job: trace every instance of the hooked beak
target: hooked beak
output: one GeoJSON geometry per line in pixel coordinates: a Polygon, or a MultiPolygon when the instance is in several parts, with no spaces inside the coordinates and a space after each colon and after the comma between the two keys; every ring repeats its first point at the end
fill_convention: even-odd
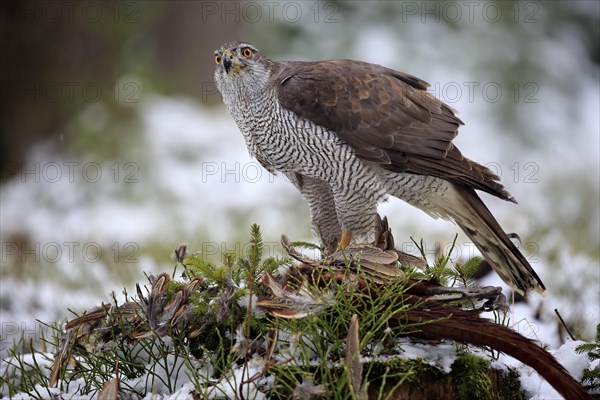
{"type": "Polygon", "coordinates": [[[223,53],[223,65],[226,71],[228,74],[233,64],[232,61],[233,55],[229,52],[228,51],[223,53]]]}
{"type": "Polygon", "coordinates": [[[229,73],[230,68],[232,67],[232,63],[230,59],[226,57],[223,60],[223,65],[226,71],[226,73],[229,73]]]}

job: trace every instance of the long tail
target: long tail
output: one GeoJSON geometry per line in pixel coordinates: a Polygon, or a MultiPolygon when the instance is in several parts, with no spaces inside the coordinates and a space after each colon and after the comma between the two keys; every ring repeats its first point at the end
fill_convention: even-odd
{"type": "Polygon", "coordinates": [[[413,304],[415,308],[399,315],[400,323],[426,322],[418,327],[425,336],[440,339],[446,339],[478,346],[488,346],[511,356],[534,369],[553,386],[555,390],[567,399],[593,399],[583,388],[556,360],[552,355],[529,339],[506,327],[480,317],[473,312],[469,312],[455,307],[445,305],[438,302],[425,300],[421,297],[408,295],[406,301],[413,304]]]}
{"type": "Polygon", "coordinates": [[[450,216],[468,236],[501,278],[514,289],[522,293],[535,290],[541,294],[545,292],[545,287],[541,280],[522,253],[517,248],[473,189],[463,186],[453,185],[460,204],[450,209],[446,209],[450,216]]]}

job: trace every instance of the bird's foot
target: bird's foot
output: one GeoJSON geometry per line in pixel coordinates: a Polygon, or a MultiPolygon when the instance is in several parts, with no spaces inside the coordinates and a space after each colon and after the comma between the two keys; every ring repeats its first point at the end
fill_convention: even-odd
{"type": "Polygon", "coordinates": [[[338,245],[338,249],[342,250],[346,249],[349,246],[352,239],[352,233],[348,231],[342,231],[342,233],[339,244],[338,245]]]}

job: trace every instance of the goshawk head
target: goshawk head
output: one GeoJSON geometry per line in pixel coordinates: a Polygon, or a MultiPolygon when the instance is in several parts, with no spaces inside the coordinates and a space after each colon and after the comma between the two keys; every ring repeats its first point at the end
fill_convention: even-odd
{"type": "Polygon", "coordinates": [[[236,41],[223,44],[214,54],[216,66],[214,77],[217,87],[223,96],[224,101],[228,103],[235,98],[244,98],[263,93],[267,86],[269,77],[271,76],[272,67],[273,63],[261,54],[253,45],[236,41]]]}

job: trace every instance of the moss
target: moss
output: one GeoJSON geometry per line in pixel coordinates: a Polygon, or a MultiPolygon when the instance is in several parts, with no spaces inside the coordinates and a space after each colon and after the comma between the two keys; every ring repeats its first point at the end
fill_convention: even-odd
{"type": "Polygon", "coordinates": [[[424,361],[420,358],[414,359],[406,359],[397,357],[393,357],[386,361],[376,361],[369,364],[368,371],[368,377],[376,382],[378,377],[393,377],[392,381],[403,381],[418,385],[423,380],[432,380],[441,379],[444,374],[440,369],[424,361]]]}
{"type": "Polygon", "coordinates": [[[469,354],[461,354],[452,365],[452,370],[451,374],[454,384],[456,398],[468,400],[485,400],[494,398],[492,390],[492,385],[488,373],[489,366],[488,361],[478,356],[469,354]]]}
{"type": "Polygon", "coordinates": [[[503,399],[520,400],[524,400],[525,398],[521,385],[520,381],[520,377],[518,373],[514,369],[510,369],[508,373],[503,374],[503,381],[495,387],[499,388],[498,392],[499,397],[503,399]]]}
{"type": "Polygon", "coordinates": [[[193,306],[192,310],[195,320],[202,318],[207,314],[208,310],[208,304],[204,298],[197,293],[193,293],[190,297],[190,300],[193,306]]]}

